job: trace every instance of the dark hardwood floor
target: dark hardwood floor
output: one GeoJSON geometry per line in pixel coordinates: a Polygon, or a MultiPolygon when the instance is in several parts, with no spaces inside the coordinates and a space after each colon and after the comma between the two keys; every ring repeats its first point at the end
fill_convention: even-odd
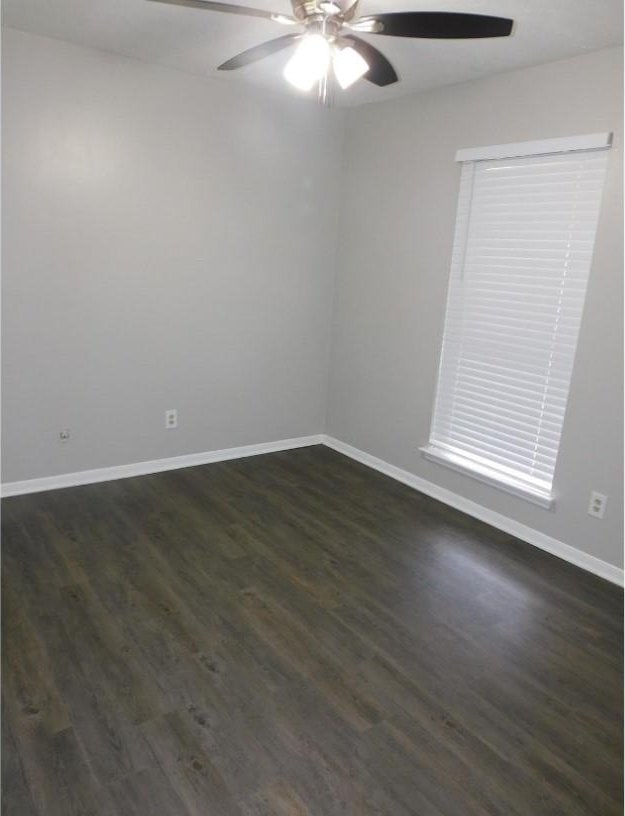
{"type": "Polygon", "coordinates": [[[622,592],[617,588],[323,448],[315,447],[110,483],[6,499],[3,503],[3,816],[41,816],[456,816],[499,814],[507,816],[610,816],[622,813],[622,592]]]}

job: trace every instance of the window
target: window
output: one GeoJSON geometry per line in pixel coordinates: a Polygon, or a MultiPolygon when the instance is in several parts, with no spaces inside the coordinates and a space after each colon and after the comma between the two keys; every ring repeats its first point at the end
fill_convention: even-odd
{"type": "Polygon", "coordinates": [[[459,151],[456,160],[463,162],[440,367],[429,445],[423,449],[426,456],[545,506],[551,505],[553,480],[591,261],[610,141],[609,133],[459,151]]]}

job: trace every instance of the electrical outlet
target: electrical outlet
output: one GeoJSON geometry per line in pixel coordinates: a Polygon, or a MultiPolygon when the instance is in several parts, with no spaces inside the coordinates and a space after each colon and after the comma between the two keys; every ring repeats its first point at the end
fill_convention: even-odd
{"type": "Polygon", "coordinates": [[[173,429],[177,428],[177,409],[170,409],[165,412],[165,425],[166,429],[173,429]]]}
{"type": "Polygon", "coordinates": [[[588,515],[598,518],[603,518],[604,516],[608,498],[606,495],[594,491],[591,493],[588,511],[588,515]]]}
{"type": "Polygon", "coordinates": [[[64,429],[59,432],[59,441],[62,443],[67,443],[70,439],[70,430],[68,429],[64,429]]]}

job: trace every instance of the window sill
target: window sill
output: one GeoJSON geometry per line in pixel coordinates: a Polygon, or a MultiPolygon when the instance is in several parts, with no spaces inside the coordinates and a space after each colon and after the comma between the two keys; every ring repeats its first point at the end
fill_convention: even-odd
{"type": "Polygon", "coordinates": [[[482,468],[478,465],[465,459],[458,455],[432,446],[425,446],[420,449],[423,456],[429,460],[471,477],[479,481],[548,509],[553,508],[554,500],[552,493],[544,492],[537,488],[533,488],[512,478],[509,479],[487,468],[482,468]]]}

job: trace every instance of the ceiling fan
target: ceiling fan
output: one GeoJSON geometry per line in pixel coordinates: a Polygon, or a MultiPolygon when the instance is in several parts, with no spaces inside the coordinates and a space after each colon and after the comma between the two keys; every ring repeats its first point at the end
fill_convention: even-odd
{"type": "Polygon", "coordinates": [[[174,5],[263,18],[287,26],[302,25],[305,31],[289,33],[244,51],[218,66],[218,70],[231,70],[243,67],[297,43],[298,47],[284,70],[285,78],[300,90],[308,91],[317,83],[327,83],[330,65],[341,88],[346,89],[362,77],[378,86],[386,86],[398,82],[398,75],[386,57],[367,41],[360,38],[357,33],[414,38],[457,39],[504,37],[510,35],[514,23],[511,19],[484,15],[448,12],[413,12],[383,13],[361,17],[357,16],[359,0],[292,0],[293,15],[285,15],[255,8],[205,0],[154,0],[174,5]]]}

